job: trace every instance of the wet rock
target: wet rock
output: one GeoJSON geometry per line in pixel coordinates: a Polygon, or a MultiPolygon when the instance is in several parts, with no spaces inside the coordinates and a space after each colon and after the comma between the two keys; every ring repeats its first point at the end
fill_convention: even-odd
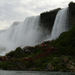
{"type": "Polygon", "coordinates": [[[70,60],[68,63],[74,65],[75,65],[75,63],[70,60]]]}
{"type": "Polygon", "coordinates": [[[69,70],[70,68],[70,72],[75,72],[75,65],[74,67],[75,63],[74,62],[70,60],[66,65],[69,70]]]}
{"type": "Polygon", "coordinates": [[[57,58],[58,57],[54,57],[53,60],[57,58]]]}
{"type": "Polygon", "coordinates": [[[47,71],[53,71],[54,69],[53,65],[50,63],[49,63],[46,68],[47,71]]]}
{"type": "Polygon", "coordinates": [[[63,59],[65,64],[66,63],[69,61],[68,57],[64,57],[63,59]]]}
{"type": "Polygon", "coordinates": [[[61,62],[56,65],[60,65],[60,66],[64,63],[61,62]]]}
{"type": "Polygon", "coordinates": [[[71,65],[70,65],[69,69],[74,70],[75,70],[75,66],[71,65]]]}
{"type": "Polygon", "coordinates": [[[72,16],[75,16],[75,3],[74,2],[70,2],[69,5],[69,11],[72,16]]]}

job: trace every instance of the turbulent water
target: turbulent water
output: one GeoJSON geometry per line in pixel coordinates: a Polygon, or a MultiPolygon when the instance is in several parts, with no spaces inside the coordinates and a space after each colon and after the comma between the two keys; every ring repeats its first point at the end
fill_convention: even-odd
{"type": "Polygon", "coordinates": [[[2,71],[1,69],[0,74],[1,75],[75,75],[75,73],[70,73],[68,72],[69,73],[65,72],[67,73],[63,72],[51,72],[39,71],[2,71]]]}
{"type": "Polygon", "coordinates": [[[57,15],[54,23],[51,35],[51,37],[47,37],[49,35],[50,36],[49,32],[45,29],[44,30],[41,26],[40,28],[39,22],[40,24],[40,16],[29,17],[25,19],[22,23],[20,22],[15,22],[10,26],[11,27],[5,30],[1,31],[0,32],[0,55],[4,55],[6,53],[12,51],[10,50],[14,50],[18,47],[21,47],[22,48],[26,46],[33,46],[37,44],[43,42],[41,41],[46,40],[46,38],[50,39],[48,40],[56,39],[60,34],[61,33],[67,30],[67,18],[68,20],[67,16],[68,12],[68,8],[62,10],[60,10],[57,15]]]}

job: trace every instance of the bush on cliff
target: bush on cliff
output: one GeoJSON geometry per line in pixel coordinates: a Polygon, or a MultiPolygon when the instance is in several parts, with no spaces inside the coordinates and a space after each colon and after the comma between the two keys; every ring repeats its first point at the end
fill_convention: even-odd
{"type": "Polygon", "coordinates": [[[12,51],[6,54],[6,56],[8,56],[12,58],[12,57],[16,58],[20,58],[25,56],[25,54],[21,48],[19,46],[18,49],[17,47],[15,51],[12,51]]]}
{"type": "Polygon", "coordinates": [[[70,2],[69,5],[70,12],[72,16],[75,16],[75,3],[74,2],[70,2]]]}
{"type": "Polygon", "coordinates": [[[69,31],[65,32],[60,35],[58,39],[56,39],[53,43],[52,41],[51,45],[54,46],[58,47],[58,51],[57,52],[59,56],[60,54],[63,55],[68,55],[75,56],[75,27],[74,27],[69,31]]]}
{"type": "Polygon", "coordinates": [[[74,25],[75,27],[75,3],[74,2],[70,2],[68,6],[69,6],[69,22],[68,20],[69,26],[68,26],[70,30],[74,25]]]}
{"type": "Polygon", "coordinates": [[[52,29],[56,15],[57,13],[61,8],[56,8],[58,9],[55,9],[51,11],[47,12],[49,11],[41,13],[40,16],[40,22],[41,24],[40,25],[49,29],[50,31],[52,29]]]}

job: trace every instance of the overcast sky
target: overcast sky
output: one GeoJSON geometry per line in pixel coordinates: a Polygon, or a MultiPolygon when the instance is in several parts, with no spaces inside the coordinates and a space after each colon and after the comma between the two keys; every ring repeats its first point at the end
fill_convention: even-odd
{"type": "Polygon", "coordinates": [[[1,30],[7,28],[15,21],[21,21],[21,22],[25,20],[25,18],[30,16],[41,15],[39,14],[46,11],[50,11],[51,10],[59,7],[64,8],[68,6],[68,3],[72,1],[75,2],[75,0],[0,0],[0,28],[1,30]]]}

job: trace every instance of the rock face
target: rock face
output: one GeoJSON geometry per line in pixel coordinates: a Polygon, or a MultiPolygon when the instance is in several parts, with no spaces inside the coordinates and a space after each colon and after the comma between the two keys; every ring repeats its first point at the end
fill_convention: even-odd
{"type": "Polygon", "coordinates": [[[69,11],[72,16],[75,16],[75,3],[74,2],[70,2],[69,5],[69,11]]]}
{"type": "Polygon", "coordinates": [[[42,28],[47,28],[49,31],[52,30],[52,29],[56,15],[57,13],[61,8],[56,8],[58,9],[55,9],[51,11],[47,12],[49,11],[41,13],[40,16],[40,26],[44,27],[42,28]]]}
{"type": "Polygon", "coordinates": [[[65,64],[66,63],[67,63],[69,59],[67,58],[69,57],[64,57],[63,59],[65,64]]]}
{"type": "Polygon", "coordinates": [[[75,72],[75,63],[74,62],[70,60],[66,65],[69,70],[70,68],[70,72],[75,72]]]}
{"type": "Polygon", "coordinates": [[[46,67],[46,71],[55,71],[68,72],[75,72],[75,65],[74,61],[70,60],[71,57],[69,56],[70,57],[66,56],[63,55],[59,57],[54,57],[52,61],[49,61],[52,63],[49,63],[46,67]]]}
{"type": "Polygon", "coordinates": [[[75,3],[71,2],[69,4],[69,22],[68,20],[69,24],[69,29],[71,29],[74,25],[75,27],[75,3]]]}
{"type": "Polygon", "coordinates": [[[53,71],[54,69],[54,68],[51,63],[49,63],[46,68],[47,71],[53,71]]]}

